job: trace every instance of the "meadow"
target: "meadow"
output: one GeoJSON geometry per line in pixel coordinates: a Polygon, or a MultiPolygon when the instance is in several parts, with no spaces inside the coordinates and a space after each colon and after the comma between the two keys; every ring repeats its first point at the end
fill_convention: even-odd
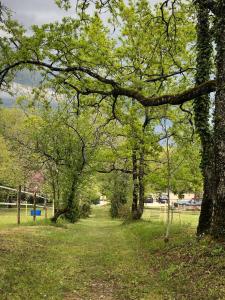
{"type": "Polygon", "coordinates": [[[197,218],[197,214],[184,212],[180,219],[185,221],[180,223],[175,217],[171,228],[171,237],[169,243],[164,243],[163,239],[165,228],[164,222],[152,214],[161,215],[156,211],[146,210],[143,220],[135,222],[126,222],[119,220],[112,220],[109,216],[108,207],[94,207],[90,218],[84,219],[74,224],[66,224],[63,220],[54,226],[44,219],[37,221],[35,225],[30,219],[16,227],[11,211],[7,217],[0,215],[1,224],[0,235],[0,299],[4,300],[31,299],[59,299],[72,300],[103,299],[107,300],[162,299],[225,299],[225,261],[224,263],[225,253],[221,245],[208,239],[196,240],[194,228],[197,218]]]}

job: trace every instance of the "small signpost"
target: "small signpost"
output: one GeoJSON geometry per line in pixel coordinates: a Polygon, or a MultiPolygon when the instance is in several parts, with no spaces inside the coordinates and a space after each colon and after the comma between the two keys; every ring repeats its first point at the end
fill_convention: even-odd
{"type": "Polygon", "coordinates": [[[37,209],[34,211],[35,210],[31,210],[31,216],[35,216],[33,215],[37,216],[41,216],[41,210],[37,209]]]}
{"type": "MultiPolygon", "coordinates": [[[[37,203],[37,194],[36,194],[38,190],[38,186],[35,186],[33,190],[33,210],[31,210],[31,216],[33,216],[33,220],[35,223],[36,219],[36,216],[41,216],[41,210],[37,209],[39,210],[35,209],[37,208],[36,201],[37,203]]],[[[46,208],[47,204],[47,200],[48,199],[44,198],[44,207],[42,206],[44,208],[45,212],[45,216],[46,216],[47,206],[46,208]]],[[[40,204],[39,207],[41,207],[40,204]]]]}

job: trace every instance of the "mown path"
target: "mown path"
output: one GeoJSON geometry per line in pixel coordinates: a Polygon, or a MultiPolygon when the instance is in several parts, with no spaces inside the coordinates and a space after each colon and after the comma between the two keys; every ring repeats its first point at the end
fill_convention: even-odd
{"type": "MultiPolygon", "coordinates": [[[[17,299],[63,299],[67,300],[88,299],[96,300],[101,299],[109,300],[114,299],[144,299],[151,291],[151,272],[145,259],[139,252],[135,238],[120,221],[113,221],[108,216],[108,212],[104,209],[95,209],[91,218],[83,220],[73,225],[68,225],[62,227],[46,226],[23,226],[0,231],[1,244],[0,249],[0,299],[12,300],[17,299]]],[[[145,299],[158,299],[150,296],[145,299]]]]}
{"type": "Polygon", "coordinates": [[[202,299],[206,300],[219,299],[225,299],[225,245],[208,239],[196,241],[193,228],[175,223],[171,227],[171,235],[170,242],[165,244],[163,240],[165,229],[163,223],[156,221],[143,221],[124,224],[118,220],[111,220],[107,208],[95,208],[91,217],[75,224],[54,226],[37,224],[39,226],[13,226],[0,229],[0,300],[40,300],[44,299],[53,300],[134,300],[182,299],[195,300],[202,299]]]}

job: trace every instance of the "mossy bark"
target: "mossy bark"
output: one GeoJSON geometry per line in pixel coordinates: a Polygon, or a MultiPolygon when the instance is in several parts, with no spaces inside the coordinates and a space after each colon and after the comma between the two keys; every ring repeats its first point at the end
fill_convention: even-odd
{"type": "MultiPolygon", "coordinates": [[[[197,234],[200,235],[204,233],[208,233],[210,229],[213,209],[214,187],[214,155],[212,130],[209,122],[210,112],[210,99],[209,95],[205,95],[197,98],[193,103],[195,115],[195,125],[201,141],[202,153],[201,167],[203,178],[203,200],[197,230],[197,234]]],[[[197,61],[196,84],[197,86],[210,79],[211,66],[212,44],[210,30],[209,11],[201,1],[196,1],[197,19],[197,61]]]]}
{"type": "Polygon", "coordinates": [[[225,16],[225,0],[219,0],[217,3],[218,6],[217,15],[215,19],[215,33],[217,49],[217,55],[216,59],[217,65],[217,86],[215,102],[215,155],[216,159],[215,161],[216,197],[215,199],[213,216],[211,232],[212,236],[217,239],[225,239],[225,16]]]}
{"type": "Polygon", "coordinates": [[[54,215],[51,219],[51,221],[55,223],[58,219],[60,216],[64,216],[68,221],[72,223],[76,222],[79,218],[79,208],[78,203],[76,203],[74,199],[75,199],[76,186],[77,182],[77,177],[75,176],[72,181],[71,186],[70,192],[67,199],[65,208],[59,209],[56,210],[54,215]]]}
{"type": "Polygon", "coordinates": [[[139,213],[140,217],[142,216],[144,209],[144,196],[145,192],[144,179],[144,160],[145,156],[144,149],[144,142],[143,140],[141,146],[140,151],[139,168],[138,178],[139,182],[139,213]]]}

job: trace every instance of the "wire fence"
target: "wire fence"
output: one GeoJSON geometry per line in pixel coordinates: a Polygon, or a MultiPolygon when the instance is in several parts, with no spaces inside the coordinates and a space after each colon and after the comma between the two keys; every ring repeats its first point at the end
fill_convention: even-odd
{"type": "Polygon", "coordinates": [[[17,223],[18,224],[33,220],[35,222],[39,217],[39,219],[43,218],[47,219],[47,218],[51,217],[54,212],[54,202],[51,207],[48,203],[48,198],[38,194],[34,191],[33,193],[28,191],[23,191],[19,185],[18,189],[0,185],[0,190],[7,191],[14,194],[12,199],[11,197],[9,202],[9,197],[7,197],[6,201],[2,201],[0,203],[0,225],[17,223]],[[29,201],[24,201],[24,195],[29,197],[29,201]]]}

